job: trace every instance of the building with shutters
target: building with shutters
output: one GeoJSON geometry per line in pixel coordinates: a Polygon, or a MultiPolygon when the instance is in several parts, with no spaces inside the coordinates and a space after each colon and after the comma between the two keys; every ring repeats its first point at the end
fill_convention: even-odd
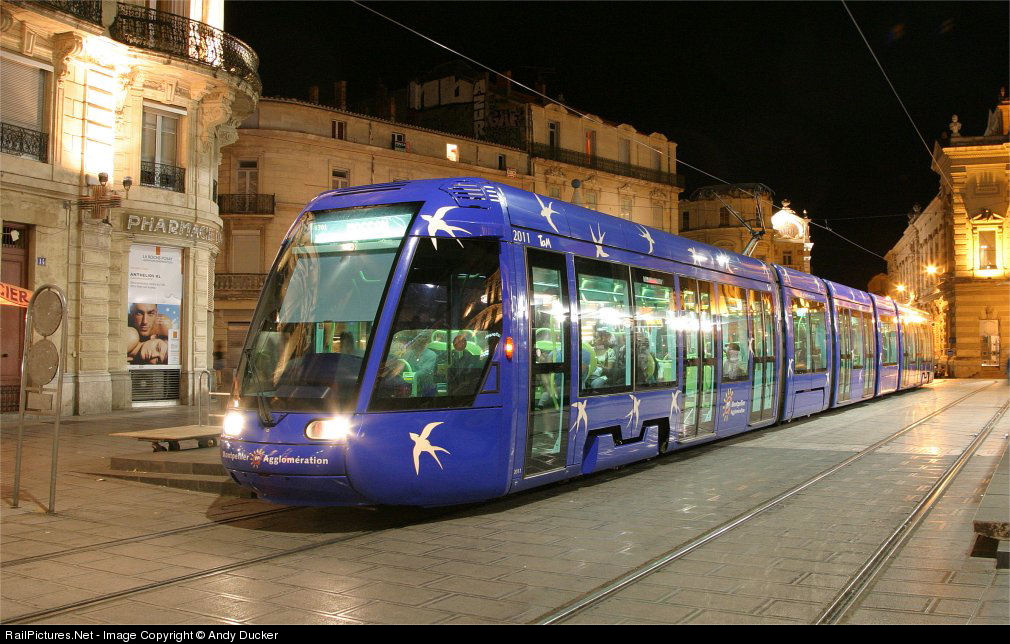
{"type": "Polygon", "coordinates": [[[975,133],[961,132],[962,126],[952,119],[952,128],[934,144],[932,169],[940,176],[938,195],[923,209],[914,209],[901,239],[885,255],[888,266],[887,281],[877,280],[895,300],[925,309],[933,315],[936,363],[948,375],[956,377],[990,377],[1005,375],[1010,354],[1010,146],[1007,129],[1010,124],[1010,103],[1004,90],[990,115],[985,129],[978,128],[975,133]]]}
{"type": "Polygon", "coordinates": [[[335,83],[332,104],[320,104],[318,88],[310,90],[310,101],[264,97],[238,130],[238,140],[222,150],[219,203],[224,229],[223,249],[216,261],[214,335],[215,364],[222,382],[227,382],[237,363],[258,295],[283,236],[306,203],[324,190],[394,181],[463,176],[482,177],[676,233],[674,214],[683,179],[674,173],[676,146],[658,134],[643,136],[629,126],[586,120],[555,104],[543,105],[462,66],[452,66],[452,75],[435,74],[412,84],[401,94],[371,96],[353,106],[368,113],[349,110],[346,84],[335,83]]]}
{"type": "MultiPolygon", "coordinates": [[[[68,351],[63,397],[65,413],[92,414],[144,404],[187,404],[201,372],[210,368],[214,265],[222,237],[216,197],[220,147],[235,140],[237,125],[252,111],[260,93],[256,54],[246,45],[223,31],[224,0],[183,1],[15,0],[3,3],[0,24],[0,91],[2,126],[0,205],[3,219],[2,282],[30,290],[48,282],[65,290],[69,304],[68,351]]],[[[2,310],[2,375],[3,411],[16,411],[25,309],[5,304],[2,310]]]]}
{"type": "MultiPolygon", "coordinates": [[[[706,186],[695,190],[689,199],[679,201],[679,235],[741,254],[753,236],[732,212],[738,213],[753,228],[764,227],[765,233],[751,255],[760,260],[810,273],[812,244],[810,240],[809,227],[802,218],[796,218],[795,231],[777,231],[772,228],[772,215],[781,209],[774,204],[774,191],[760,182],[706,186]],[[757,220],[759,207],[762,221],[757,220]],[[784,232],[792,233],[787,237],[784,232]]],[[[781,204],[788,209],[788,200],[781,204]]]]}

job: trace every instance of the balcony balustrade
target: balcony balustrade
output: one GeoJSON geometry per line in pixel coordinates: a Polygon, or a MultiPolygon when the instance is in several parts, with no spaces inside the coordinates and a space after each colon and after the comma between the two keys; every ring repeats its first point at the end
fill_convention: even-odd
{"type": "Polygon", "coordinates": [[[217,273],[214,280],[214,292],[215,298],[230,300],[253,300],[258,299],[267,275],[263,273],[217,273]]]}
{"type": "Polygon", "coordinates": [[[540,143],[533,143],[531,151],[532,156],[556,161],[609,173],[683,188],[685,185],[683,176],[677,174],[608,159],[578,151],[571,150],[540,143]]]}
{"type": "Polygon", "coordinates": [[[252,84],[258,94],[261,90],[261,83],[257,72],[259,60],[253,49],[237,38],[209,25],[170,13],[132,4],[118,3],[117,16],[109,28],[111,38],[128,45],[153,50],[203,65],[224,70],[252,84]]]}
{"type": "Polygon", "coordinates": [[[165,189],[181,192],[185,192],[185,169],[178,167],[146,161],[141,161],[140,185],[165,189]]]}
{"type": "Polygon", "coordinates": [[[217,199],[220,214],[233,214],[272,215],[275,211],[275,195],[271,194],[220,194],[217,199]]]}
{"type": "Polygon", "coordinates": [[[14,0],[13,3],[27,8],[33,8],[37,6],[62,12],[98,26],[102,26],[102,0],[37,0],[33,1],[23,0],[14,0]]]}
{"type": "Polygon", "coordinates": [[[3,153],[19,156],[29,157],[46,163],[48,156],[48,134],[8,123],[2,123],[2,132],[0,132],[0,147],[3,153]]]}

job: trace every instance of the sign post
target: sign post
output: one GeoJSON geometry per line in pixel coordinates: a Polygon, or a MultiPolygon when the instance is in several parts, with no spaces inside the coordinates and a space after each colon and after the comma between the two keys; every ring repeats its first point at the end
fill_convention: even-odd
{"type": "Polygon", "coordinates": [[[49,505],[46,513],[54,514],[60,422],[62,410],[62,392],[68,334],[66,297],[62,289],[52,284],[39,286],[34,292],[28,304],[26,315],[26,329],[21,370],[21,381],[19,395],[19,425],[12,504],[14,508],[18,508],[24,432],[24,420],[26,411],[41,415],[51,415],[55,418],[52,450],[49,505]],[[59,351],[50,338],[62,327],[61,344],[59,351]],[[56,383],[55,396],[44,388],[55,379],[56,383]],[[42,337],[34,342],[36,334],[42,337]]]}

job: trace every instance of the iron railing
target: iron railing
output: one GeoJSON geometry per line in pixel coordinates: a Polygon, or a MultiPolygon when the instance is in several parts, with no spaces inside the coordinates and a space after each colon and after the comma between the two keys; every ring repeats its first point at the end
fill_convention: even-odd
{"type": "Polygon", "coordinates": [[[2,131],[0,131],[0,147],[3,153],[33,158],[43,162],[48,160],[48,134],[38,131],[7,123],[2,123],[2,131]]]}
{"type": "Polygon", "coordinates": [[[683,188],[685,185],[683,176],[677,174],[608,159],[586,153],[534,142],[531,148],[532,156],[556,161],[609,173],[683,188]]]}
{"type": "Polygon", "coordinates": [[[216,273],[214,281],[214,287],[215,297],[222,299],[257,299],[263,287],[267,274],[263,273],[216,273]]]}
{"type": "Polygon", "coordinates": [[[69,14],[75,17],[102,27],[102,4],[101,0],[13,0],[13,3],[30,9],[35,5],[69,14]]]}
{"type": "Polygon", "coordinates": [[[217,200],[220,214],[274,214],[275,204],[275,195],[271,194],[219,194],[217,200]]]}
{"type": "Polygon", "coordinates": [[[253,49],[237,38],[209,25],[170,13],[132,4],[118,3],[118,11],[115,19],[109,28],[112,39],[129,45],[157,51],[204,65],[224,70],[251,83],[259,93],[262,86],[257,72],[259,60],[253,49]]]}
{"type": "Polygon", "coordinates": [[[172,190],[176,192],[185,192],[185,169],[178,167],[146,161],[141,161],[140,184],[144,186],[154,187],[172,190]]]}

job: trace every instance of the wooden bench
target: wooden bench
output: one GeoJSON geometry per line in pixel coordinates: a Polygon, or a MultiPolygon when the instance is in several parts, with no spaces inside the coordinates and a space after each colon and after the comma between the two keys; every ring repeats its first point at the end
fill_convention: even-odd
{"type": "Polygon", "coordinates": [[[137,431],[113,433],[109,436],[132,438],[143,441],[150,441],[153,451],[180,451],[180,441],[189,440],[195,440],[199,448],[216,446],[221,428],[207,425],[189,425],[183,426],[137,431]]]}

